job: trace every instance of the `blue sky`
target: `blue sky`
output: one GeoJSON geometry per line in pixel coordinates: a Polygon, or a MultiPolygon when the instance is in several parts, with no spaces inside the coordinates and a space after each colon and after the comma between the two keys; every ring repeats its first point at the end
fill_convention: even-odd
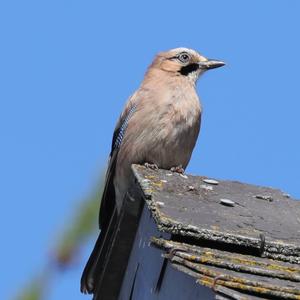
{"type": "MultiPolygon", "coordinates": [[[[138,87],[145,71],[156,52],[180,46],[195,48],[208,57],[221,59],[227,62],[227,67],[209,72],[200,79],[198,86],[204,109],[203,123],[199,139],[187,172],[281,188],[300,199],[299,174],[300,166],[299,112],[300,108],[299,55],[300,2],[296,0],[284,1],[269,0],[145,1],[80,1],[76,0],[28,1],[13,0],[0,2],[0,133],[1,145],[0,149],[1,249],[1,298],[6,299],[15,293],[15,287],[22,287],[33,274],[39,270],[47,258],[57,231],[67,223],[73,209],[95,184],[108,154],[114,125],[127,97],[138,87]]],[[[90,299],[79,293],[79,277],[91,246],[89,244],[83,257],[74,269],[58,279],[61,284],[48,294],[48,299],[90,299]]]]}

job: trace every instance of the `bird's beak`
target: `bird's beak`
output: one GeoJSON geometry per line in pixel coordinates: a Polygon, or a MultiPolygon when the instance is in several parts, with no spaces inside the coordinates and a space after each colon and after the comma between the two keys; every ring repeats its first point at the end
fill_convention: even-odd
{"type": "Polygon", "coordinates": [[[206,61],[199,62],[199,68],[206,70],[217,68],[224,66],[226,64],[223,61],[211,59],[209,59],[206,61]]]}

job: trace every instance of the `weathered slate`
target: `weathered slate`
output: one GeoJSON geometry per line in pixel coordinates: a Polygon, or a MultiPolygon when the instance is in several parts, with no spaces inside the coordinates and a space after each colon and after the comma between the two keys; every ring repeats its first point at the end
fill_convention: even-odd
{"type": "Polygon", "coordinates": [[[151,241],[154,246],[165,251],[165,256],[175,268],[191,276],[196,278],[198,283],[205,286],[211,287],[217,292],[224,293],[234,299],[253,299],[245,294],[250,294],[262,297],[269,297],[285,299],[300,299],[300,265],[247,255],[222,251],[216,249],[206,248],[159,238],[152,237],[151,241]],[[242,291],[241,295],[236,291],[242,291]]]}
{"type": "MultiPolygon", "coordinates": [[[[215,293],[208,287],[198,284],[195,279],[188,274],[174,269],[161,254],[161,251],[151,246],[150,243],[151,236],[163,236],[163,238],[170,239],[170,234],[158,232],[157,228],[147,207],[145,205],[139,223],[139,227],[136,233],[135,239],[130,256],[118,299],[121,300],[164,300],[168,299],[185,300],[200,299],[211,300],[215,300],[215,293]]],[[[104,296],[101,300],[112,300],[116,298],[106,298],[104,296]]],[[[105,288],[109,288],[108,284],[105,288]]]]}
{"type": "Polygon", "coordinates": [[[266,187],[260,187],[233,181],[216,180],[202,176],[182,175],[168,171],[148,169],[142,166],[133,165],[133,171],[144,193],[147,204],[151,211],[159,230],[170,233],[175,236],[225,245],[231,245],[248,248],[263,256],[295,263],[300,263],[300,201],[296,201],[279,190],[266,187]]]}

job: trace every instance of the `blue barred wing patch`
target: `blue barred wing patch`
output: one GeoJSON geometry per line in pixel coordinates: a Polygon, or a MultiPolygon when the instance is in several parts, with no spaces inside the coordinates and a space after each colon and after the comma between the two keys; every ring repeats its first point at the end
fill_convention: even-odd
{"type": "Polygon", "coordinates": [[[117,128],[116,129],[113,135],[112,145],[111,150],[111,154],[109,155],[112,155],[113,151],[119,148],[121,144],[127,128],[130,119],[136,110],[137,106],[138,105],[134,104],[132,106],[123,120],[119,127],[117,128]]]}

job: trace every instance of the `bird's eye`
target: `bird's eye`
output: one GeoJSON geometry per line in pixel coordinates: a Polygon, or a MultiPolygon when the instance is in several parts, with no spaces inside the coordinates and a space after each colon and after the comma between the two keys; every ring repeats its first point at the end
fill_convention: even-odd
{"type": "Polygon", "coordinates": [[[178,59],[183,63],[185,63],[189,62],[190,58],[190,56],[185,52],[182,53],[178,55],[178,59]]]}

